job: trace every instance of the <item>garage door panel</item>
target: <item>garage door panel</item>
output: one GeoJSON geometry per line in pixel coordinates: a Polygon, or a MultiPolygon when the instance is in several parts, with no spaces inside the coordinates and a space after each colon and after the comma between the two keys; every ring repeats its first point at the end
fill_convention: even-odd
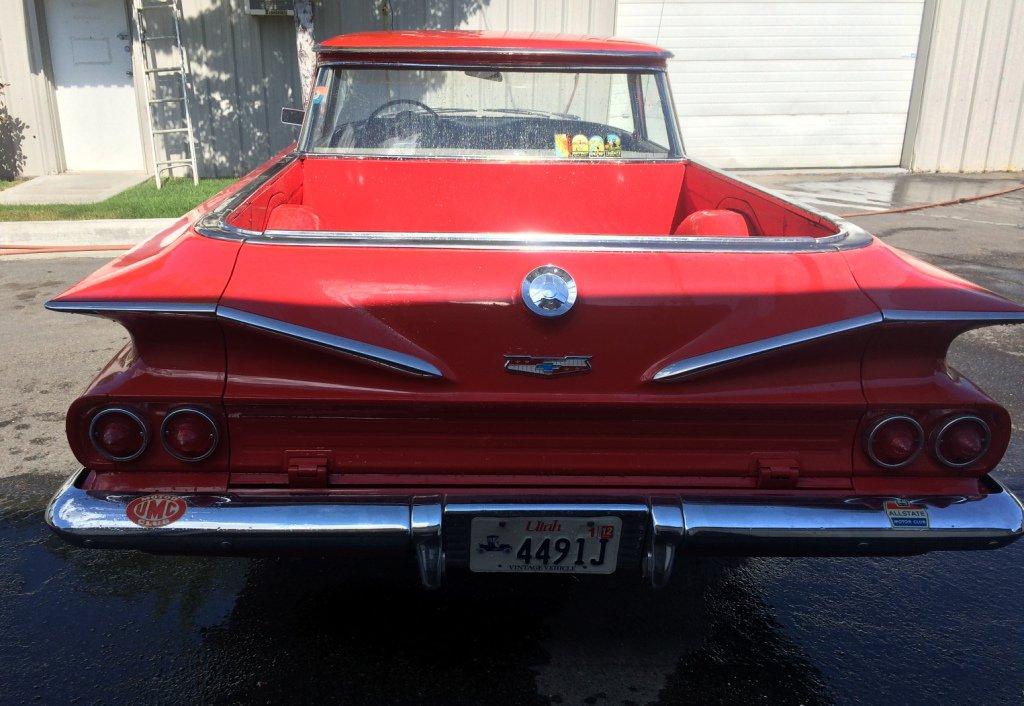
{"type": "Polygon", "coordinates": [[[657,44],[675,53],[668,69],[689,155],[729,167],[887,166],[899,164],[915,67],[923,4],[921,0],[901,2],[855,1],[818,2],[811,0],[784,2],[618,0],[617,34],[657,44]]]}
{"type": "Polygon", "coordinates": [[[902,119],[899,115],[867,114],[852,116],[848,119],[826,114],[810,114],[798,116],[761,115],[752,120],[747,116],[687,118],[683,124],[687,152],[695,157],[726,168],[745,168],[753,161],[768,163],[777,168],[805,168],[820,167],[826,158],[831,167],[886,166],[873,161],[880,150],[899,150],[902,145],[902,119]]]}

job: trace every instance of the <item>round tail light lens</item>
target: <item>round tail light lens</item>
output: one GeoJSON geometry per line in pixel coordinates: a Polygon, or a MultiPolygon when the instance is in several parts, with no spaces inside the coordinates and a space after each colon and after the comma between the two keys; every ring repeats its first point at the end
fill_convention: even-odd
{"type": "Polygon", "coordinates": [[[876,464],[884,468],[893,469],[907,465],[916,458],[923,448],[924,434],[922,427],[914,418],[904,415],[893,415],[880,420],[869,432],[865,445],[868,456],[876,464]]]}
{"type": "Polygon", "coordinates": [[[107,408],[94,415],[89,428],[89,436],[94,446],[100,454],[110,460],[122,462],[133,460],[141,456],[147,447],[149,435],[145,422],[136,412],[122,408],[107,408]]]}
{"type": "Polygon", "coordinates": [[[216,423],[207,413],[193,408],[182,408],[169,412],[164,419],[161,429],[162,440],[166,450],[177,459],[190,462],[202,461],[212,455],[216,449],[219,441],[219,433],[216,423]]]}
{"type": "Polygon", "coordinates": [[[964,467],[974,464],[987,452],[991,439],[990,429],[986,422],[975,416],[960,416],[949,420],[942,425],[935,434],[934,450],[936,458],[942,463],[951,467],[964,467]]]}

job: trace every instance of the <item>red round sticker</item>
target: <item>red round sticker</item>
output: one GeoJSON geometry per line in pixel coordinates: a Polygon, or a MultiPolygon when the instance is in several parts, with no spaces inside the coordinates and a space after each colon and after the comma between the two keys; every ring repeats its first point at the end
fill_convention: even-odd
{"type": "Polygon", "coordinates": [[[126,506],[126,514],[129,520],[142,527],[153,528],[166,526],[180,519],[188,508],[183,498],[177,496],[165,494],[153,494],[136,498],[126,506]]]}

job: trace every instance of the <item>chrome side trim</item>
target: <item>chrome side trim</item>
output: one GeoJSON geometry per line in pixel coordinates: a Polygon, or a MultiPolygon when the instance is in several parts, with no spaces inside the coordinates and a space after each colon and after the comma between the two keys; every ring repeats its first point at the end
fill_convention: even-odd
{"type": "Polygon", "coordinates": [[[886,322],[914,323],[921,322],[952,322],[975,323],[985,326],[1024,323],[1024,312],[995,312],[973,311],[931,311],[909,310],[883,310],[882,314],[886,322]]]}
{"type": "Polygon", "coordinates": [[[651,379],[659,382],[689,378],[728,365],[734,364],[794,346],[875,325],[882,321],[882,314],[874,313],[796,331],[672,362],[655,372],[651,379]]]}
{"type": "Polygon", "coordinates": [[[202,235],[216,239],[241,240],[262,235],[262,231],[240,228],[227,223],[226,219],[229,214],[269,181],[275,178],[300,156],[295,152],[290,152],[255,177],[247,184],[220,203],[194,224],[194,229],[202,235]]]}
{"type": "Polygon", "coordinates": [[[820,238],[800,237],[785,238],[765,237],[738,238],[734,237],[656,236],[617,236],[593,234],[382,232],[267,231],[245,238],[250,242],[265,244],[340,247],[434,248],[451,249],[594,252],[725,252],[748,253],[801,253],[830,252],[863,247],[870,243],[871,236],[854,225],[840,233],[820,238]]]}
{"type": "Polygon", "coordinates": [[[218,306],[216,312],[218,317],[247,326],[326,348],[390,369],[417,376],[432,378],[444,378],[442,372],[431,363],[410,355],[310,328],[224,306],[218,306]]]}
{"type": "Polygon", "coordinates": [[[216,303],[202,303],[147,301],[57,301],[52,300],[45,303],[45,308],[52,311],[68,313],[98,314],[115,313],[187,314],[194,315],[210,315],[215,313],[216,303]]]}

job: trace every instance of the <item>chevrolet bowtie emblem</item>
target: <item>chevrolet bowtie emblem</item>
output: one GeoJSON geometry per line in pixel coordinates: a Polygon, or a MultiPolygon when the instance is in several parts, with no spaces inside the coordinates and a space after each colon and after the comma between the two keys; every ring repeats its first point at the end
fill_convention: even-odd
{"type": "Polygon", "coordinates": [[[590,356],[567,356],[557,357],[506,355],[505,369],[511,373],[551,377],[591,372],[590,356]]]}

